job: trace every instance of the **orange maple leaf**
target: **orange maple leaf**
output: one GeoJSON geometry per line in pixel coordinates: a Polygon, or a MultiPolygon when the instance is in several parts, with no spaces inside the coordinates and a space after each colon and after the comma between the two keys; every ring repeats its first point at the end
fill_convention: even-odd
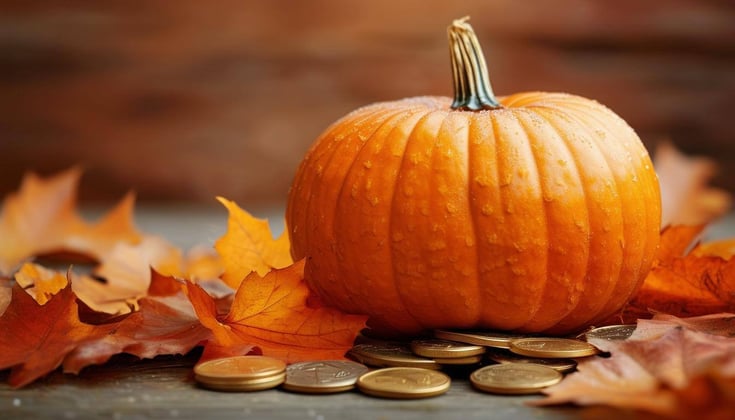
{"type": "Polygon", "coordinates": [[[302,259],[287,268],[270,271],[262,278],[256,273],[249,274],[241,283],[228,314],[220,319],[213,300],[205,291],[195,284],[187,284],[187,293],[202,324],[213,332],[215,345],[222,347],[240,347],[250,344],[258,346],[263,354],[279,358],[290,363],[295,361],[342,358],[352,345],[357,334],[365,325],[366,317],[346,314],[330,308],[320,307],[314,308],[306,306],[309,291],[303,280],[304,263],[302,259]]]}
{"type": "Polygon", "coordinates": [[[112,210],[97,223],[89,224],[76,213],[76,188],[81,171],[75,168],[44,180],[32,173],[25,176],[18,192],[7,196],[0,212],[0,274],[10,275],[23,261],[38,255],[64,251],[84,255],[98,260],[120,242],[135,243],[140,240],[140,235],[133,224],[131,215],[134,198],[130,193],[112,210]]]}
{"type": "Polygon", "coordinates": [[[12,368],[8,383],[15,387],[21,387],[57,368],[67,355],[83,344],[105,336],[116,328],[116,324],[90,325],[79,321],[76,297],[68,284],[43,305],[39,304],[18,285],[12,288],[12,300],[0,319],[0,349],[0,369],[12,368]]]}
{"type": "Polygon", "coordinates": [[[735,311],[735,259],[724,259],[719,256],[706,254],[707,245],[692,245],[702,230],[703,226],[671,226],[662,231],[661,242],[655,263],[640,288],[621,313],[609,319],[606,323],[633,322],[642,318],[650,318],[653,313],[664,313],[682,317],[702,315],[714,313],[735,311]]]}
{"type": "Polygon", "coordinates": [[[217,199],[227,208],[229,213],[227,233],[215,243],[215,248],[221,256],[224,266],[223,280],[233,288],[237,288],[241,280],[253,271],[262,276],[274,268],[283,268],[293,263],[288,237],[285,232],[277,239],[273,238],[267,220],[257,219],[233,202],[220,197],[217,199]]]}

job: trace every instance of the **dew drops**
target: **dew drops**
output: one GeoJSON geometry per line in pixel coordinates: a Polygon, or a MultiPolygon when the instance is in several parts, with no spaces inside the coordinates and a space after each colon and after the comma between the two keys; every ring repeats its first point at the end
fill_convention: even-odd
{"type": "Polygon", "coordinates": [[[366,160],[365,162],[364,160],[363,166],[367,169],[373,168],[372,167],[372,162],[370,160],[366,160]]]}

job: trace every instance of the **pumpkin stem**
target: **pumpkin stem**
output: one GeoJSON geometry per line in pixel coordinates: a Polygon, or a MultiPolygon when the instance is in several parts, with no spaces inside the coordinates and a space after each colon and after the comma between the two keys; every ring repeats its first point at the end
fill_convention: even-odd
{"type": "Polygon", "coordinates": [[[465,17],[453,21],[452,25],[448,27],[448,32],[454,89],[454,100],[451,106],[452,109],[472,110],[495,109],[503,107],[495,97],[489,80],[486,63],[478,40],[471,26],[467,21],[470,17],[465,17]]]}

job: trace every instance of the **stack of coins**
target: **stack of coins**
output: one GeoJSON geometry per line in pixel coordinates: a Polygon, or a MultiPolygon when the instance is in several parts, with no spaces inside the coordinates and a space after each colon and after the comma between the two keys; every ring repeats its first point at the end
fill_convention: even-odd
{"type": "Polygon", "coordinates": [[[273,388],[283,383],[286,377],[286,364],[282,361],[274,358],[263,356],[236,356],[206,361],[195,366],[194,371],[195,380],[202,386],[210,389],[226,391],[256,391],[273,388]]]}

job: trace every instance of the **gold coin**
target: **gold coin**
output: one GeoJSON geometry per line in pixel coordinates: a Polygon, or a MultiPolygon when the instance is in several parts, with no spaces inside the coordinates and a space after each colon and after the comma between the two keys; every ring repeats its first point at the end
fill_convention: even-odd
{"type": "Polygon", "coordinates": [[[203,386],[211,389],[241,391],[251,391],[271,388],[277,386],[285,380],[286,364],[282,361],[274,358],[263,356],[236,356],[207,361],[195,366],[194,371],[195,380],[203,386]]]}
{"type": "Polygon", "coordinates": [[[563,377],[561,373],[549,367],[533,364],[509,363],[486,366],[473,372],[470,377],[470,381],[475,388],[482,391],[501,394],[530,394],[535,393],[542,389],[560,382],[563,377]]]}
{"type": "Polygon", "coordinates": [[[624,325],[614,325],[596,328],[586,332],[583,335],[587,341],[591,338],[612,341],[625,340],[631,336],[638,325],[632,324],[626,324],[624,325]]]}
{"type": "Polygon", "coordinates": [[[221,391],[246,391],[248,392],[264,390],[274,388],[282,384],[286,378],[286,371],[272,376],[252,379],[241,379],[237,380],[233,379],[223,380],[210,380],[202,381],[201,379],[197,379],[201,386],[209,389],[221,391]]]}
{"type": "Polygon", "coordinates": [[[386,398],[404,399],[425,398],[443,394],[449,389],[451,382],[450,377],[443,373],[429,369],[406,367],[395,367],[375,370],[362,375],[357,382],[357,386],[363,393],[374,396],[386,398]]]}
{"type": "Polygon", "coordinates": [[[570,358],[590,356],[598,353],[597,349],[589,343],[582,341],[573,339],[557,338],[538,338],[529,338],[517,339],[510,342],[510,350],[514,353],[530,357],[547,358],[570,358]]]}
{"type": "Polygon", "coordinates": [[[487,357],[491,360],[497,363],[531,363],[546,366],[563,373],[571,371],[575,369],[577,365],[576,361],[572,359],[560,358],[536,358],[523,356],[516,354],[504,349],[493,349],[487,352],[487,357]]]}
{"type": "Polygon", "coordinates": [[[491,331],[469,330],[445,330],[439,329],[433,331],[436,338],[464,343],[489,347],[504,348],[508,348],[511,340],[528,337],[528,335],[524,335],[511,333],[491,331]]]}
{"type": "Polygon", "coordinates": [[[349,355],[356,360],[367,365],[379,367],[415,367],[440,370],[440,365],[432,359],[424,358],[413,354],[409,348],[403,344],[385,344],[360,344],[356,345],[350,350],[349,355]]]}
{"type": "Polygon", "coordinates": [[[485,352],[485,347],[481,346],[462,343],[439,339],[420,339],[411,341],[410,347],[413,353],[420,356],[431,358],[463,358],[480,355],[485,352]]]}
{"type": "Polygon", "coordinates": [[[286,379],[283,385],[284,389],[296,392],[325,394],[346,391],[354,388],[358,377],[367,372],[368,368],[362,364],[350,361],[338,360],[330,361],[317,361],[296,363],[288,366],[286,372],[286,379]]]}
{"type": "Polygon", "coordinates": [[[471,356],[458,358],[454,357],[450,358],[434,358],[433,360],[437,363],[441,365],[469,365],[479,363],[483,360],[483,355],[477,355],[471,356]]]}

